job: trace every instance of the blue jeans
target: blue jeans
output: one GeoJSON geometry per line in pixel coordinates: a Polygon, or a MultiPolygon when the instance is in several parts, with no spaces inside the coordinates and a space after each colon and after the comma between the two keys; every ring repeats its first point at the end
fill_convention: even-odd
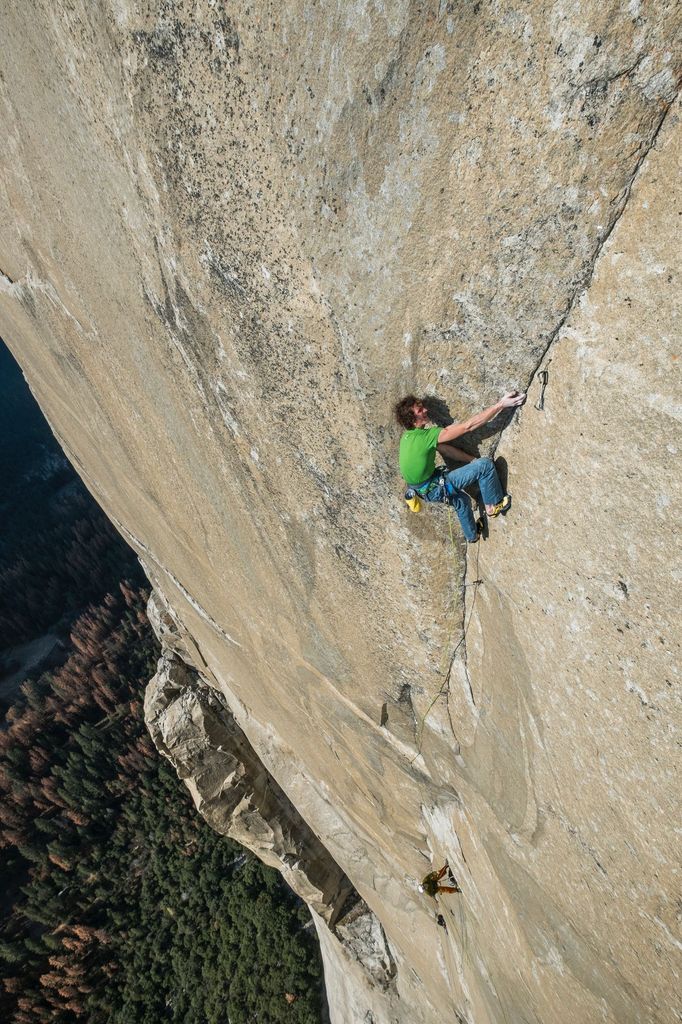
{"type": "Polygon", "coordinates": [[[477,537],[476,526],[469,495],[462,489],[476,482],[479,486],[484,505],[496,505],[503,499],[503,491],[493,461],[488,458],[480,458],[445,475],[445,483],[449,498],[449,502],[455,509],[467,541],[475,541],[477,537]]]}

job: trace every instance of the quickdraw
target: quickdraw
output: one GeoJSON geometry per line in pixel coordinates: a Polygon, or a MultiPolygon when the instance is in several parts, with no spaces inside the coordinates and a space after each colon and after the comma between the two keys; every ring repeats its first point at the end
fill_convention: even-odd
{"type": "Polygon", "coordinates": [[[541,389],[539,398],[534,407],[540,411],[544,411],[544,397],[545,391],[548,381],[548,370],[542,370],[538,372],[537,377],[541,384],[541,389]]]}

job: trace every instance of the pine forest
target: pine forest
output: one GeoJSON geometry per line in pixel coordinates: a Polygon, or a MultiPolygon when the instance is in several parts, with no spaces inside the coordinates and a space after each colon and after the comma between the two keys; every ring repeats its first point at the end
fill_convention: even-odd
{"type": "Polygon", "coordinates": [[[19,385],[13,379],[11,399],[29,424],[19,439],[14,453],[3,452],[4,485],[0,493],[3,518],[14,507],[13,525],[4,534],[0,558],[0,683],[17,671],[16,651],[49,629],[59,640],[59,652],[26,673],[20,687],[2,691],[7,714],[0,728],[0,869],[4,880],[0,932],[0,1020],[17,1024],[85,1022],[92,1024],[156,1024],[164,1020],[193,1024],[315,1024],[325,1018],[321,963],[311,915],[273,870],[204,824],[170,765],[154,749],[143,722],[142,696],[160,653],[145,614],[146,584],[132,555],[86,492],[35,415],[16,405],[19,385]],[[37,450],[42,471],[30,470],[37,450]]]}

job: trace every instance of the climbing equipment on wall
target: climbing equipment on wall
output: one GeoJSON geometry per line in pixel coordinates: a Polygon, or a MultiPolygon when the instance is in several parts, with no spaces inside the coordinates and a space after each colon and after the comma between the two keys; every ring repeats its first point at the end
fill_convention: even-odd
{"type": "Polygon", "coordinates": [[[405,491],[404,497],[408,507],[412,512],[417,513],[421,511],[422,507],[422,502],[417,492],[414,488],[410,487],[405,491]]]}
{"type": "Polygon", "coordinates": [[[538,372],[537,377],[540,381],[541,387],[540,395],[534,407],[540,411],[544,411],[544,397],[545,391],[548,381],[548,372],[546,369],[538,372]]]}

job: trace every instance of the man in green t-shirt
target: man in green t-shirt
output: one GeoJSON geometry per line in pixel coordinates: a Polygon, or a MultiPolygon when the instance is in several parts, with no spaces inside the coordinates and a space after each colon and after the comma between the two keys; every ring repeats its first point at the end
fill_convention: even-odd
{"type": "MultiPolygon", "coordinates": [[[[520,406],[525,400],[525,394],[513,391],[504,395],[499,402],[461,423],[453,423],[446,427],[432,425],[427,406],[413,395],[405,396],[394,408],[397,421],[404,429],[400,444],[399,462],[401,474],[410,488],[427,500],[434,500],[433,495],[439,492],[430,485],[436,474],[435,458],[438,445],[446,444],[488,423],[503,410],[520,406]]],[[[449,445],[452,458],[465,463],[462,467],[444,474],[444,483],[448,498],[456,510],[467,542],[475,543],[479,536],[469,497],[463,489],[474,483],[478,483],[488,516],[493,517],[509,508],[510,498],[503,491],[492,460],[486,458],[476,459],[462,450],[449,445]]]]}

